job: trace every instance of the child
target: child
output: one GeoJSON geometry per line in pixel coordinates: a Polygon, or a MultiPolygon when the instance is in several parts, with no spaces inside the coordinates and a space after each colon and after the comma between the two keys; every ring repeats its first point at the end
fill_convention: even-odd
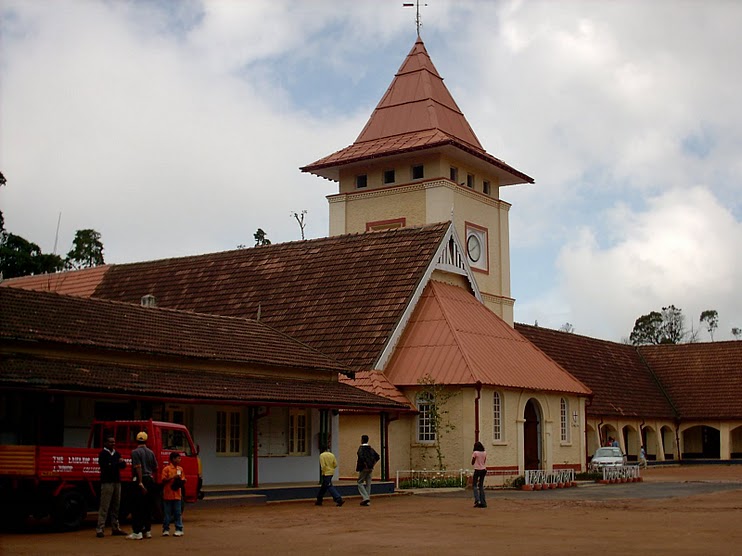
{"type": "Polygon", "coordinates": [[[182,489],[186,480],[183,470],[179,465],[181,458],[180,454],[176,452],[172,452],[169,457],[170,463],[163,469],[162,476],[164,516],[162,525],[163,529],[162,536],[169,536],[169,526],[172,520],[175,524],[175,529],[174,536],[178,537],[183,536],[182,509],[182,489]]]}

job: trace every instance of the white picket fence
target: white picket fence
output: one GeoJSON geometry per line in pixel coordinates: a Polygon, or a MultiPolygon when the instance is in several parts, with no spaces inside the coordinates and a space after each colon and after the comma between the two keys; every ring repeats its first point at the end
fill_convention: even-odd
{"type": "Polygon", "coordinates": [[[546,488],[551,488],[551,485],[571,486],[575,479],[575,473],[573,469],[562,469],[549,472],[545,470],[525,470],[525,484],[534,486],[539,485],[542,489],[546,484],[546,488]]]}

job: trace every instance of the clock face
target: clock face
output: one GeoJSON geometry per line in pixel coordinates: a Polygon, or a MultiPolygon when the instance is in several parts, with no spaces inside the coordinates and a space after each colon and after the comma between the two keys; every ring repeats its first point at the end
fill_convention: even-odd
{"type": "Polygon", "coordinates": [[[466,246],[467,244],[467,252],[469,257],[472,262],[477,262],[481,257],[482,253],[482,249],[481,242],[476,235],[472,234],[467,239],[466,246]]]}

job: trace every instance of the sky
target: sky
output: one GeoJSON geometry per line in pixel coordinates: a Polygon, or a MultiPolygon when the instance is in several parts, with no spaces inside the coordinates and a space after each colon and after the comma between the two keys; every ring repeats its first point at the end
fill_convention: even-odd
{"type": "MultiPolygon", "coordinates": [[[[53,0],[3,0],[0,4],[0,168],[8,182],[0,194],[6,229],[63,256],[70,248],[76,230],[90,227],[101,233],[107,263],[121,263],[219,251],[254,245],[253,233],[261,227],[273,243],[300,240],[302,231],[291,213],[305,211],[305,237],[326,237],[329,228],[326,196],[336,192],[338,184],[298,171],[305,165],[353,143],[416,40],[415,11],[396,0],[53,0]]],[[[738,71],[742,52],[742,2],[716,0],[594,1],[559,0],[525,1],[427,0],[421,11],[421,36],[436,68],[487,152],[534,178],[536,184],[502,187],[499,197],[510,203],[511,279],[516,321],[554,328],[570,322],[578,334],[618,341],[628,338],[637,317],[673,304],[684,312],[687,329],[697,329],[702,310],[717,309],[720,322],[714,340],[731,340],[731,327],[742,327],[742,72],[738,71]]],[[[708,342],[710,334],[702,328],[698,339],[708,342]]]]}

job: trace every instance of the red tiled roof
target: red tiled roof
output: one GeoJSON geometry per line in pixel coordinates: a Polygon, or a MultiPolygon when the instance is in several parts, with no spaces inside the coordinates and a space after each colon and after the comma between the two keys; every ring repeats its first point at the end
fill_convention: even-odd
{"type": "MultiPolygon", "coordinates": [[[[198,313],[256,319],[259,313],[261,321],[349,366],[353,370],[371,369],[410,300],[448,229],[449,222],[420,227],[408,227],[395,230],[332,237],[187,257],[109,266],[91,296],[137,304],[143,295],[154,294],[158,306],[198,313]]],[[[69,286],[81,276],[79,271],[64,273],[63,282],[69,286]]]]}
{"type": "Polygon", "coordinates": [[[640,354],[660,381],[683,419],[742,419],[742,341],[717,342],[671,345],[642,346],[637,348],[640,354]]]}
{"type": "Polygon", "coordinates": [[[363,371],[356,373],[354,378],[350,378],[346,376],[341,376],[340,381],[362,389],[366,391],[386,398],[408,406],[412,409],[416,409],[403,393],[389,381],[382,371],[376,370],[370,371],[363,371]]]}
{"type": "Polygon", "coordinates": [[[675,414],[668,400],[633,346],[606,341],[540,327],[516,323],[515,329],[592,390],[593,398],[587,409],[588,416],[626,416],[642,418],[658,418],[673,419],[675,414]]]}
{"type": "Polygon", "coordinates": [[[330,179],[338,180],[336,167],[350,163],[383,156],[451,145],[479,158],[500,169],[501,184],[533,183],[533,179],[486,152],[448,90],[433,64],[421,39],[419,37],[362,131],[352,145],[301,168],[305,172],[311,172],[330,179]]]}
{"type": "Polygon", "coordinates": [[[75,296],[90,297],[111,265],[100,265],[95,267],[87,268],[72,272],[62,272],[51,274],[34,275],[8,279],[0,282],[0,286],[39,291],[46,291],[75,296]]]}
{"type": "Polygon", "coordinates": [[[0,386],[4,389],[42,389],[53,392],[87,392],[127,398],[150,398],[185,401],[191,403],[241,403],[261,405],[286,405],[375,410],[406,411],[407,407],[343,383],[324,380],[303,380],[279,377],[274,378],[247,376],[217,372],[124,364],[50,359],[30,356],[0,354],[0,386]]]}
{"type": "Polygon", "coordinates": [[[589,389],[541,352],[465,290],[452,285],[430,281],[410,320],[386,372],[389,381],[398,386],[414,386],[426,375],[430,375],[437,383],[472,385],[478,383],[513,388],[574,393],[580,395],[590,395],[589,389]]]}
{"type": "Polygon", "coordinates": [[[149,308],[104,300],[87,299],[44,292],[34,292],[9,288],[0,288],[0,304],[3,316],[0,320],[0,339],[35,343],[48,342],[70,346],[92,347],[131,353],[165,355],[212,361],[223,361],[272,366],[323,372],[324,377],[334,377],[339,372],[349,372],[348,368],[335,360],[271,328],[263,323],[251,320],[198,314],[159,308],[149,308]]]}

